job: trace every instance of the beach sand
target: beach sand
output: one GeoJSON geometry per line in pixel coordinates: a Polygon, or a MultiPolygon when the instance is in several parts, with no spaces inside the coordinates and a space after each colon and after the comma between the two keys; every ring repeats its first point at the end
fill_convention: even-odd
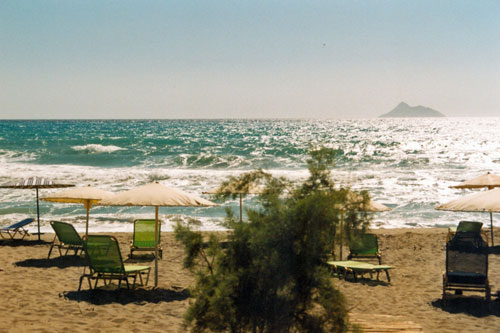
{"type": "MultiPolygon", "coordinates": [[[[83,260],[78,257],[58,257],[57,253],[47,260],[49,244],[38,244],[31,240],[20,242],[1,242],[0,247],[0,305],[2,321],[0,325],[0,332],[21,332],[25,331],[48,332],[89,332],[180,332],[186,330],[183,326],[183,315],[189,304],[189,286],[195,281],[190,272],[182,268],[183,248],[174,239],[172,233],[162,233],[163,260],[159,261],[159,288],[151,291],[154,279],[152,274],[148,288],[114,291],[99,290],[90,292],[85,281],[81,293],[77,292],[79,280],[83,270],[83,260]]],[[[482,299],[483,294],[471,293],[471,297],[452,299],[444,309],[441,302],[442,286],[442,274],[445,267],[445,229],[378,229],[377,232],[383,255],[383,263],[396,267],[391,272],[391,283],[387,284],[384,275],[380,280],[362,279],[357,282],[332,278],[334,282],[346,296],[352,317],[362,318],[372,315],[392,315],[422,326],[425,332],[500,332],[500,304],[494,296],[489,307],[482,299]]],[[[498,292],[495,286],[500,286],[500,256],[490,255],[489,275],[493,293],[498,292]]],[[[117,233],[125,259],[128,254],[128,246],[131,234],[117,233]]],[[[148,256],[139,262],[153,265],[148,256]]],[[[45,241],[52,240],[53,234],[42,235],[45,241]]],[[[500,241],[500,232],[496,237],[500,241]]]]}

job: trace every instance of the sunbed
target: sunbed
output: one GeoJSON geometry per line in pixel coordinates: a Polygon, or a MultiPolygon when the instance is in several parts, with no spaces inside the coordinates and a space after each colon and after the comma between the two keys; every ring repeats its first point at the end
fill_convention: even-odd
{"type": "Polygon", "coordinates": [[[35,219],[33,218],[28,218],[13,224],[7,227],[4,227],[0,228],[0,236],[5,239],[10,239],[4,236],[4,234],[6,234],[13,240],[16,235],[18,234],[22,237],[18,239],[22,241],[25,237],[30,235],[29,233],[24,227],[31,223],[35,221],[35,219]]]}
{"type": "Polygon", "coordinates": [[[491,291],[488,278],[488,256],[489,250],[487,244],[478,232],[470,231],[464,232],[457,232],[451,240],[446,245],[446,270],[443,275],[443,302],[448,298],[447,291],[453,291],[459,295],[464,291],[484,292],[486,300],[490,301],[491,291]]]}
{"type": "Polygon", "coordinates": [[[67,255],[70,250],[74,251],[74,255],[77,256],[79,251],[83,251],[83,242],[80,236],[72,225],[68,223],[57,221],[51,221],[50,223],[56,234],[49,250],[48,257],[49,258],[54,247],[58,248],[60,256],[63,256],[62,250],[66,250],[65,255],[67,255]]]}
{"type": "Polygon", "coordinates": [[[119,247],[119,243],[115,237],[106,235],[89,235],[83,237],[83,244],[90,272],[86,273],[85,270],[81,277],[78,290],[80,290],[83,279],[87,278],[90,289],[96,288],[99,280],[103,280],[105,285],[109,283],[113,280],[118,280],[118,286],[120,289],[122,280],[126,282],[128,290],[130,287],[129,278],[133,278],[132,288],[135,288],[135,284],[138,276],[141,285],[147,285],[151,268],[148,266],[124,265],[119,247]],[[144,284],[142,275],[146,275],[146,280],[144,284]],[[95,284],[93,288],[91,280],[95,280],[95,284]]]}
{"type": "Polygon", "coordinates": [[[379,274],[381,271],[385,271],[388,282],[390,282],[389,270],[395,267],[392,266],[384,265],[376,265],[369,263],[350,260],[345,261],[329,261],[326,263],[332,267],[333,272],[337,273],[338,277],[344,276],[345,279],[350,272],[353,275],[354,281],[357,281],[357,275],[363,277],[366,273],[370,274],[371,279],[373,277],[373,273],[377,273],[377,281],[379,278],[379,274]]]}
{"type": "Polygon", "coordinates": [[[348,260],[355,259],[372,259],[377,260],[379,265],[382,263],[382,255],[379,249],[378,244],[378,240],[376,235],[367,233],[362,235],[355,241],[350,245],[350,253],[347,258],[348,260]]]}
{"type": "MultiPolygon", "coordinates": [[[[133,238],[131,242],[129,258],[133,258],[133,251],[155,251],[155,219],[139,219],[134,221],[134,229],[133,238]]],[[[160,260],[162,257],[162,251],[161,244],[158,244],[158,253],[160,260]]],[[[159,223],[159,232],[158,239],[160,243],[161,237],[161,220],[159,223]]]]}
{"type": "Polygon", "coordinates": [[[457,232],[472,232],[481,233],[482,236],[485,241],[488,242],[488,238],[486,234],[481,230],[483,223],[479,222],[471,221],[460,221],[458,225],[455,227],[448,227],[448,234],[447,232],[446,242],[449,242],[457,232]]]}

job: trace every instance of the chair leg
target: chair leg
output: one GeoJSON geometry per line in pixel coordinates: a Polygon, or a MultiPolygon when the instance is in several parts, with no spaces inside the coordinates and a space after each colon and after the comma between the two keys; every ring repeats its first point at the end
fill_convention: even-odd
{"type": "Polygon", "coordinates": [[[27,230],[23,229],[18,233],[22,234],[22,238],[19,240],[23,240],[28,234],[27,230]]]}
{"type": "MultiPolygon", "coordinates": [[[[126,275],[124,278],[125,282],[126,280],[127,289],[130,289],[129,280],[128,282],[128,278],[126,275]]],[[[120,289],[121,280],[120,278],[119,287],[120,289]]]]}
{"type": "Polygon", "coordinates": [[[132,289],[135,289],[137,277],[137,274],[141,275],[140,274],[140,272],[138,273],[137,272],[134,276],[132,287],[132,289]]]}
{"type": "Polygon", "coordinates": [[[79,280],[79,282],[78,293],[81,289],[81,286],[83,281],[84,275],[82,275],[79,280]]]}
{"type": "Polygon", "coordinates": [[[52,244],[49,250],[49,251],[47,259],[50,259],[50,257],[52,250],[54,246],[54,244],[52,244]]]}
{"type": "Polygon", "coordinates": [[[99,278],[98,275],[95,279],[96,281],[95,282],[94,289],[98,288],[97,287],[98,282],[99,278]]]}
{"type": "Polygon", "coordinates": [[[392,281],[390,279],[389,270],[386,269],[385,271],[388,282],[392,281]]]}
{"type": "Polygon", "coordinates": [[[150,267],[147,271],[146,281],[145,285],[147,285],[149,280],[151,269],[150,267]]]}

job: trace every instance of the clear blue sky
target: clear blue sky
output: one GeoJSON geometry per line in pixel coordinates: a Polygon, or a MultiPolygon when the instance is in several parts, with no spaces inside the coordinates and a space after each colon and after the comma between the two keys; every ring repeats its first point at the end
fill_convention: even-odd
{"type": "Polygon", "coordinates": [[[152,1],[2,0],[0,4],[0,118],[338,118],[375,117],[390,110],[400,102],[431,107],[451,116],[500,116],[500,1],[424,1],[289,1],[152,1]]]}

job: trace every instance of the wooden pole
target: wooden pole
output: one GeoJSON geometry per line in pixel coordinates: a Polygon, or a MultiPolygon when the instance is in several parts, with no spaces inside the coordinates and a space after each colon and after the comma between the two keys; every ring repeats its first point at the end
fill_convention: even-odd
{"type": "Polygon", "coordinates": [[[155,289],[158,285],[158,252],[159,234],[159,227],[158,229],[159,223],[159,206],[155,206],[155,289]]]}
{"type": "Polygon", "coordinates": [[[491,232],[491,245],[493,248],[494,244],[494,238],[493,225],[493,221],[492,212],[490,212],[490,216],[491,232]]]}
{"type": "Polygon", "coordinates": [[[88,207],[87,206],[86,215],[86,236],[88,236],[88,232],[89,216],[89,212],[90,208],[88,207]]]}
{"type": "Polygon", "coordinates": [[[340,230],[340,247],[339,251],[340,261],[344,260],[343,259],[343,229],[344,213],[342,209],[341,213],[340,230]]]}
{"type": "Polygon", "coordinates": [[[37,209],[37,213],[38,231],[38,238],[39,242],[41,240],[40,227],[40,218],[39,201],[39,191],[38,187],[36,187],[36,191],[37,209]]]}
{"type": "Polygon", "coordinates": [[[239,194],[240,204],[240,222],[242,222],[242,193],[239,194]]]}

